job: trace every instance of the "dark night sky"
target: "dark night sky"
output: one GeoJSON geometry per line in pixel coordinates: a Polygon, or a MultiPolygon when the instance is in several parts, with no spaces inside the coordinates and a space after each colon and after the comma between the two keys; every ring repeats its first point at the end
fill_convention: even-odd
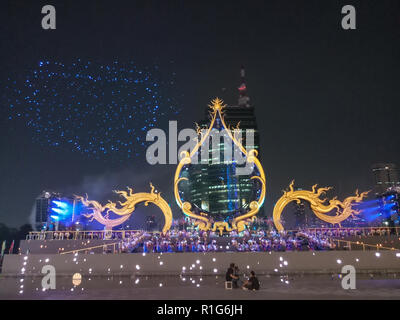
{"type": "MultiPolygon", "coordinates": [[[[357,189],[370,189],[373,182],[369,166],[376,161],[399,163],[400,51],[400,1],[342,1],[334,0],[318,1],[148,1],[26,1],[14,0],[1,3],[0,60],[0,88],[3,89],[5,79],[30,69],[44,58],[57,59],[67,63],[77,58],[109,62],[116,58],[137,61],[142,64],[157,62],[162,66],[174,60],[174,70],[177,74],[177,88],[169,94],[177,98],[183,111],[172,120],[178,120],[178,128],[193,127],[194,122],[203,118],[205,106],[217,95],[229,103],[235,103],[241,64],[246,67],[248,91],[256,111],[261,137],[262,161],[267,177],[266,211],[270,214],[274,203],[293,178],[297,186],[307,188],[316,183],[335,187],[334,194],[342,198],[357,189]],[[50,31],[41,29],[41,7],[46,4],[55,5],[57,12],[57,30],[50,31]],[[357,12],[357,30],[344,31],[341,27],[341,7],[347,4],[355,5],[357,12]]],[[[85,158],[80,154],[33,144],[28,128],[9,121],[1,111],[0,126],[0,221],[14,227],[27,222],[35,197],[44,189],[73,193],[87,193],[94,198],[110,195],[110,190],[131,185],[138,191],[146,191],[151,180],[171,201],[174,165],[152,166],[145,163],[144,157],[120,164],[85,158]]],[[[174,215],[179,211],[172,200],[174,215]]],[[[1,104],[2,112],[8,107],[1,104]]]]}

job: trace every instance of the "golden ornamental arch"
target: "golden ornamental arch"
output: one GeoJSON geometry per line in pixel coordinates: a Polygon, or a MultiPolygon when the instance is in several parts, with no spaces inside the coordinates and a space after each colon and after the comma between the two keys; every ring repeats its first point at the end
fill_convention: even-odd
{"type": "Polygon", "coordinates": [[[122,196],[125,200],[124,202],[118,201],[119,206],[115,203],[109,200],[107,204],[103,206],[98,202],[94,200],[88,200],[88,196],[84,197],[80,196],[74,196],[77,200],[81,201],[83,205],[90,209],[93,212],[83,215],[91,220],[90,221],[96,220],[105,226],[105,229],[110,229],[123,223],[131,216],[135,209],[136,204],[144,202],[145,206],[152,203],[159,207],[163,213],[165,218],[165,222],[162,231],[165,234],[170,229],[172,222],[172,212],[168,203],[161,197],[161,193],[154,192],[155,188],[150,182],[151,189],[150,193],[133,193],[132,189],[128,187],[128,192],[115,190],[114,192],[122,196]],[[121,217],[117,218],[110,218],[110,214],[111,212],[121,217]]]}
{"type": "Polygon", "coordinates": [[[205,231],[210,230],[214,231],[218,230],[221,235],[224,230],[229,231],[235,230],[239,232],[243,231],[245,227],[259,211],[265,199],[266,191],[264,170],[257,156],[258,152],[254,149],[247,151],[240,142],[238,137],[239,133],[239,125],[234,129],[229,128],[225,123],[223,115],[223,110],[226,106],[218,97],[211,102],[210,108],[211,122],[207,130],[202,135],[198,127],[198,134],[202,137],[191,151],[192,152],[184,151],[181,154],[181,159],[177,167],[174,178],[174,193],[176,201],[178,205],[186,216],[195,219],[195,225],[201,230],[205,231]],[[229,137],[246,158],[246,164],[254,165],[258,171],[258,175],[253,175],[250,179],[258,179],[261,183],[261,191],[258,199],[250,202],[249,206],[250,210],[244,214],[233,218],[232,225],[225,221],[220,221],[212,222],[209,214],[203,211],[196,213],[192,210],[192,203],[182,200],[179,191],[179,183],[184,180],[188,180],[187,178],[180,175],[183,167],[192,163],[192,159],[210,135],[214,125],[218,117],[221,121],[222,125],[229,137]]]}
{"type": "Polygon", "coordinates": [[[299,203],[304,200],[310,203],[311,209],[318,218],[333,225],[338,224],[340,227],[340,223],[351,216],[359,213],[362,211],[354,209],[355,204],[360,202],[367,196],[370,191],[362,192],[360,195],[357,189],[354,196],[349,196],[342,202],[335,197],[329,201],[325,198],[321,199],[320,197],[324,195],[331,187],[320,188],[316,189],[318,185],[313,185],[311,191],[305,190],[294,190],[294,179],[289,186],[289,191],[283,191],[283,195],[276,203],[273,210],[273,220],[276,228],[279,232],[285,230],[281,222],[281,216],[282,212],[288,203],[295,201],[299,203]],[[334,210],[336,210],[336,215],[328,215],[334,210]]]}

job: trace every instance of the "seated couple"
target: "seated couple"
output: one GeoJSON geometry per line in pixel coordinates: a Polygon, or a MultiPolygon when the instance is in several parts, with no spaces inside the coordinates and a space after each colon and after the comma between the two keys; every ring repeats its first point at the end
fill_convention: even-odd
{"type": "MultiPolygon", "coordinates": [[[[240,280],[239,272],[239,268],[233,263],[231,263],[226,273],[226,281],[231,281],[232,283],[232,287],[235,288],[239,288],[239,284],[238,284],[240,280]]],[[[255,275],[254,271],[250,271],[250,278],[243,283],[242,288],[245,290],[259,290],[260,286],[259,282],[256,276],[255,275]]]]}

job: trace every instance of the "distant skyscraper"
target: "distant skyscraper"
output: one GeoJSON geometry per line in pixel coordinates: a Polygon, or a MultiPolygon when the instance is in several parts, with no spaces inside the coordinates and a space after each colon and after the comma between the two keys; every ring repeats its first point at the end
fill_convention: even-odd
{"type": "Polygon", "coordinates": [[[377,163],[372,166],[372,170],[374,178],[374,184],[375,182],[374,191],[376,195],[384,194],[389,188],[394,187],[400,187],[400,183],[398,170],[395,164],[391,163],[377,163]]]}
{"type": "MultiPolygon", "coordinates": [[[[236,175],[236,165],[234,161],[223,161],[225,144],[221,140],[218,146],[218,150],[214,150],[211,143],[209,147],[210,160],[205,162],[201,162],[197,165],[192,165],[187,174],[189,181],[185,192],[190,194],[191,202],[197,208],[210,213],[214,217],[219,220],[228,220],[249,210],[248,207],[250,202],[256,198],[256,192],[254,186],[258,181],[250,179],[250,175],[236,175]],[[220,153],[220,162],[211,163],[211,156],[215,151],[220,153]]],[[[238,89],[239,93],[238,105],[227,106],[224,110],[224,120],[227,126],[236,127],[238,124],[242,134],[242,143],[246,148],[246,132],[251,132],[254,136],[254,144],[247,146],[248,149],[255,149],[259,152],[259,137],[254,109],[250,104],[250,99],[247,94],[247,89],[245,81],[245,71],[242,66],[241,73],[241,83],[238,89]]],[[[206,120],[200,121],[199,126],[203,129],[208,128],[210,121],[208,110],[206,108],[206,120]]],[[[214,128],[221,129],[222,124],[217,121],[214,128]]]]}
{"type": "Polygon", "coordinates": [[[41,195],[36,199],[36,210],[35,219],[36,227],[37,229],[41,229],[48,224],[49,217],[50,203],[52,195],[52,193],[44,191],[43,191],[41,195]]]}

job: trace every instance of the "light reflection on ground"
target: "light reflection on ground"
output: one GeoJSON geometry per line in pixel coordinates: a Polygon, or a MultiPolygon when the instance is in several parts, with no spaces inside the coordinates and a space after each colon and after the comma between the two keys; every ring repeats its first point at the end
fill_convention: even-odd
{"type": "Polygon", "coordinates": [[[0,299],[155,299],[176,299],[180,300],[191,299],[326,299],[400,299],[400,275],[390,274],[381,276],[357,275],[357,290],[344,290],[341,286],[341,281],[337,275],[301,275],[282,278],[278,276],[260,276],[261,290],[256,292],[245,291],[241,289],[225,290],[224,285],[224,277],[206,276],[170,276],[132,277],[126,276],[94,277],[84,276],[79,284],[75,280],[75,286],[72,277],[57,277],[55,290],[42,291],[41,283],[42,277],[0,277],[0,299]]]}

